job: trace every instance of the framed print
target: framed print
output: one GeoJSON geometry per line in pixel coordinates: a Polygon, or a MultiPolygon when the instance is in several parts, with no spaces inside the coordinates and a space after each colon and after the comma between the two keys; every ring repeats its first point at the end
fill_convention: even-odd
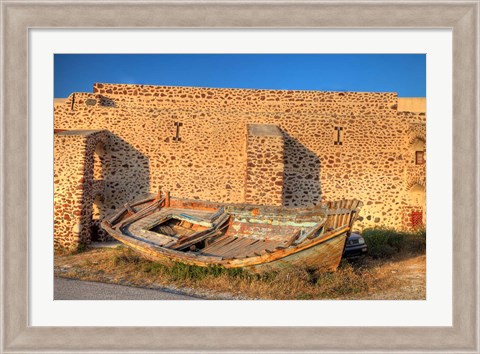
{"type": "MultiPolygon", "coordinates": [[[[466,1],[438,2],[251,2],[164,2],[132,3],[127,1],[101,2],[10,1],[2,1],[2,239],[2,352],[283,352],[478,352],[478,132],[478,3],[466,1]],[[401,52],[403,35],[414,53],[426,53],[432,76],[427,78],[427,89],[435,93],[431,99],[447,102],[443,112],[428,101],[430,138],[440,148],[432,160],[422,146],[412,153],[412,164],[422,166],[427,160],[427,177],[444,174],[447,185],[432,186],[434,204],[427,241],[427,253],[436,238],[444,241],[446,253],[428,253],[427,280],[437,285],[427,289],[427,302],[389,301],[341,302],[303,301],[295,305],[272,302],[232,306],[232,302],[182,303],[178,312],[171,312],[171,304],[140,302],[135,304],[119,301],[97,304],[80,301],[58,301],[51,298],[52,252],[44,243],[51,242],[52,222],[41,213],[52,207],[51,181],[41,176],[51,174],[53,138],[52,107],[40,93],[52,91],[53,53],[140,53],[160,52],[158,45],[173,53],[284,53],[313,53],[322,41],[316,33],[328,30],[330,38],[350,37],[349,47],[343,53],[362,52],[361,45],[369,46],[367,38],[386,53],[401,52]],[[364,315],[345,323],[331,312],[322,312],[322,305],[335,309],[352,306],[369,308],[364,315]],[[441,60],[448,65],[440,82],[434,68],[441,60]],[[424,44],[413,47],[416,39],[425,38],[424,44]],[[442,310],[428,305],[435,299],[442,310]]],[[[332,130],[332,138],[340,146],[344,132],[337,124],[332,130]]],[[[422,213],[414,210],[407,221],[415,223],[422,219],[422,213]]],[[[176,140],[181,139],[185,126],[176,121],[176,140]]],[[[96,105],[96,100],[89,96],[86,105],[96,105]]],[[[342,51],[331,47],[330,53],[342,51]]]]}

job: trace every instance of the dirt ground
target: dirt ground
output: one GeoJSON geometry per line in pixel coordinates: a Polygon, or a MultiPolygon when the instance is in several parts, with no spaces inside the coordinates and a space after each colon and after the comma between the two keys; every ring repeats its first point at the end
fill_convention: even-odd
{"type": "Polygon", "coordinates": [[[103,282],[154,289],[166,288],[207,299],[340,299],[359,300],[363,299],[382,300],[424,300],[426,296],[426,258],[424,254],[400,254],[388,259],[375,259],[368,257],[358,261],[350,262],[343,261],[337,272],[313,277],[301,270],[293,274],[280,274],[271,279],[257,279],[233,277],[229,275],[193,277],[184,274],[180,277],[140,257],[135,253],[121,246],[116,248],[93,248],[74,255],[55,255],[55,276],[67,278],[103,282]]]}
{"type": "Polygon", "coordinates": [[[426,255],[418,255],[407,258],[402,258],[381,262],[379,269],[379,280],[385,281],[389,278],[395,278],[398,282],[398,286],[394,286],[376,291],[377,289],[371,287],[369,294],[361,299],[381,300],[379,299],[406,299],[426,299],[426,255]]]}

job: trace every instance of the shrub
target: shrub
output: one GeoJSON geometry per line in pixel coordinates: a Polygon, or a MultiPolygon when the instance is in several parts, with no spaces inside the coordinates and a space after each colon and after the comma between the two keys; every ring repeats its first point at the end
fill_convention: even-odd
{"type": "Polygon", "coordinates": [[[414,232],[408,233],[406,233],[406,242],[407,250],[414,253],[425,253],[426,249],[426,231],[425,229],[421,229],[414,232]]]}
{"type": "Polygon", "coordinates": [[[395,234],[395,231],[391,230],[383,229],[367,229],[363,231],[363,236],[368,247],[368,251],[371,256],[376,258],[383,257],[387,257],[393,255],[396,251],[401,246],[402,238],[395,234]]]}
{"type": "Polygon", "coordinates": [[[381,228],[375,228],[371,229],[364,229],[363,236],[368,247],[369,254],[373,257],[378,258],[387,257],[399,252],[406,251],[416,253],[420,253],[425,252],[426,240],[426,234],[425,230],[420,230],[412,232],[398,231],[393,229],[381,228]]]}

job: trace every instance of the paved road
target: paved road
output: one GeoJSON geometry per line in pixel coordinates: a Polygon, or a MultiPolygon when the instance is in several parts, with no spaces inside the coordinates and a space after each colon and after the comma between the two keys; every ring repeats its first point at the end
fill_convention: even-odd
{"type": "Polygon", "coordinates": [[[54,280],[54,299],[57,300],[198,300],[198,298],[173,292],[168,290],[157,290],[102,283],[84,281],[55,277],[54,280]]]}

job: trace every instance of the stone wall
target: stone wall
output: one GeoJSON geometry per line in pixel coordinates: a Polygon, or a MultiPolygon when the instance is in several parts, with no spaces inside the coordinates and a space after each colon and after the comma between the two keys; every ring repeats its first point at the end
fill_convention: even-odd
{"type": "Polygon", "coordinates": [[[425,225],[426,221],[426,163],[425,159],[426,155],[426,118],[425,113],[399,112],[399,116],[405,117],[408,122],[409,120],[406,153],[409,158],[405,160],[405,171],[404,178],[406,182],[406,196],[404,202],[402,227],[406,229],[412,228],[412,213],[422,213],[422,224],[425,225]],[[417,161],[417,153],[420,153],[420,161],[417,161]]]}
{"type": "Polygon", "coordinates": [[[412,97],[408,98],[399,98],[398,101],[398,110],[401,111],[420,113],[425,113],[426,111],[426,98],[422,97],[412,97]]]}
{"type": "MultiPolygon", "coordinates": [[[[396,93],[372,93],[227,89],[109,84],[94,84],[93,93],[74,93],[62,104],[55,106],[55,129],[86,129],[107,130],[111,133],[105,148],[108,152],[104,167],[105,193],[103,213],[111,211],[132,199],[149,192],[156,193],[160,187],[179,197],[238,203],[246,201],[247,151],[247,125],[252,124],[269,124],[278,126],[283,136],[283,169],[282,204],[286,206],[307,206],[317,204],[323,199],[357,198],[365,202],[358,227],[381,225],[403,227],[402,209],[409,204],[409,176],[422,174],[422,168],[411,165],[416,155],[411,149],[410,136],[425,134],[425,113],[398,112],[398,99],[396,93]]],[[[264,203],[268,200],[279,200],[255,193],[257,199],[247,197],[250,203],[264,203]]]]}
{"type": "Polygon", "coordinates": [[[246,170],[245,195],[244,201],[249,204],[272,205],[283,205],[284,147],[284,139],[280,130],[276,125],[254,124],[248,124],[247,129],[247,149],[246,153],[247,157],[246,170]]]}
{"type": "MultiPolygon", "coordinates": [[[[102,177],[102,170],[104,155],[104,147],[108,140],[108,132],[83,130],[57,132],[54,135],[54,243],[56,248],[76,249],[79,244],[89,243],[92,238],[92,230],[96,232],[99,226],[100,219],[105,215],[101,206],[95,206],[95,201],[100,202],[105,197],[105,186],[102,177]]],[[[100,231],[100,238],[107,238],[105,234],[100,231]]]]}

